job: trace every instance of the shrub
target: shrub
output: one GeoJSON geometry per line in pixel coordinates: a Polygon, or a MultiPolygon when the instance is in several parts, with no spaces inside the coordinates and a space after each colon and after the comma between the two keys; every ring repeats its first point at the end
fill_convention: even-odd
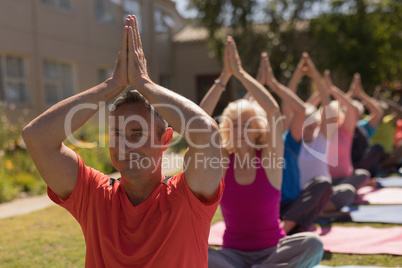
{"type": "MultiPolygon", "coordinates": [[[[17,197],[22,193],[33,195],[42,194],[46,192],[46,186],[27,151],[22,144],[21,139],[21,132],[23,124],[19,125],[14,125],[9,122],[4,111],[4,104],[0,104],[0,203],[12,200],[17,197]]],[[[106,174],[109,174],[115,171],[110,161],[108,145],[108,135],[100,132],[98,126],[88,123],[74,133],[74,138],[78,141],[73,144],[66,140],[65,144],[78,153],[83,159],[86,165],[90,166],[106,174]],[[98,146],[99,142],[105,146],[98,146]],[[97,143],[96,147],[94,142],[97,143]]]]}
{"type": "Polygon", "coordinates": [[[188,144],[185,139],[181,136],[177,134],[173,137],[170,147],[168,149],[176,153],[182,153],[188,148],[188,144]]]}
{"type": "Polygon", "coordinates": [[[101,133],[100,128],[96,125],[94,125],[88,122],[73,134],[73,138],[77,141],[73,144],[71,143],[72,139],[65,141],[65,144],[70,148],[74,150],[77,154],[81,156],[85,164],[91,167],[104,173],[105,174],[109,174],[116,171],[111,162],[109,154],[109,150],[108,143],[109,137],[107,133],[101,133]]]}
{"type": "Polygon", "coordinates": [[[0,176],[0,203],[12,200],[18,196],[19,192],[18,187],[17,189],[13,183],[12,179],[8,178],[2,174],[0,176]]]}

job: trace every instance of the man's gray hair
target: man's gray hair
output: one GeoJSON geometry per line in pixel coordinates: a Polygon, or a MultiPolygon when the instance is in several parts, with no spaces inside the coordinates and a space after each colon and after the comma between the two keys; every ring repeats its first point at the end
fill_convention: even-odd
{"type": "Polygon", "coordinates": [[[149,110],[154,116],[155,114],[155,121],[157,125],[157,132],[158,138],[161,138],[162,136],[165,132],[168,127],[168,124],[163,118],[145,98],[136,90],[129,90],[124,92],[115,100],[113,104],[109,107],[111,112],[115,111],[120,107],[127,104],[137,104],[142,106],[149,110]]]}

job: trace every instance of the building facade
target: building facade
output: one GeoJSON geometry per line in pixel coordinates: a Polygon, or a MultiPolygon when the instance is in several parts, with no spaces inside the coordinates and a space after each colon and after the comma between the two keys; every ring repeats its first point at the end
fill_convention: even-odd
{"type": "Polygon", "coordinates": [[[112,74],[122,35],[124,20],[127,14],[135,14],[138,19],[151,79],[187,97],[196,102],[200,101],[200,94],[196,92],[202,88],[201,84],[220,74],[220,63],[208,57],[205,32],[198,40],[186,40],[186,20],[182,18],[175,8],[175,3],[169,0],[1,0],[0,6],[0,100],[5,103],[7,115],[12,122],[27,122],[57,102],[79,92],[89,88],[105,80],[112,74]]]}

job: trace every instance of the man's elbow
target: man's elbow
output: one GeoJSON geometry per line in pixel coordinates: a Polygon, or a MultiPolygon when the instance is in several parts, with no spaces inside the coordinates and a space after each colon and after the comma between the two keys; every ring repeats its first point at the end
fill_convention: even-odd
{"type": "Polygon", "coordinates": [[[26,144],[27,148],[32,142],[34,134],[33,132],[34,132],[30,123],[23,128],[23,129],[21,134],[25,144],[26,144]]]}
{"type": "Polygon", "coordinates": [[[210,144],[215,144],[220,145],[219,140],[220,142],[219,135],[219,128],[217,124],[212,118],[208,117],[209,118],[203,118],[198,120],[188,128],[187,133],[189,141],[194,144],[196,145],[203,146],[207,146],[210,144]]]}
{"type": "Polygon", "coordinates": [[[34,124],[31,122],[23,128],[21,135],[28,150],[32,150],[36,148],[37,147],[43,150],[47,145],[50,142],[49,139],[44,138],[39,134],[37,129],[36,129],[34,124]]]}

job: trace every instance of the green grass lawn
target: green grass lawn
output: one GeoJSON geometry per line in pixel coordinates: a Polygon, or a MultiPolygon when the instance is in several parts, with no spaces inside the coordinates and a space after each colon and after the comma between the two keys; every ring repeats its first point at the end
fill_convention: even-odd
{"type": "MultiPolygon", "coordinates": [[[[85,244],[80,226],[68,212],[57,206],[52,206],[43,210],[24,215],[0,220],[1,239],[0,242],[0,267],[80,267],[84,267],[85,257],[85,244]]],[[[402,267],[402,256],[382,255],[360,255],[338,254],[326,253],[321,264],[331,266],[352,265],[394,267],[402,267]]],[[[213,223],[223,219],[220,210],[218,210],[212,222],[213,223]]],[[[389,227],[394,225],[375,224],[370,226],[379,227],[389,227]]],[[[345,224],[339,224],[346,226],[357,226],[360,224],[350,223],[345,224]]]]}

